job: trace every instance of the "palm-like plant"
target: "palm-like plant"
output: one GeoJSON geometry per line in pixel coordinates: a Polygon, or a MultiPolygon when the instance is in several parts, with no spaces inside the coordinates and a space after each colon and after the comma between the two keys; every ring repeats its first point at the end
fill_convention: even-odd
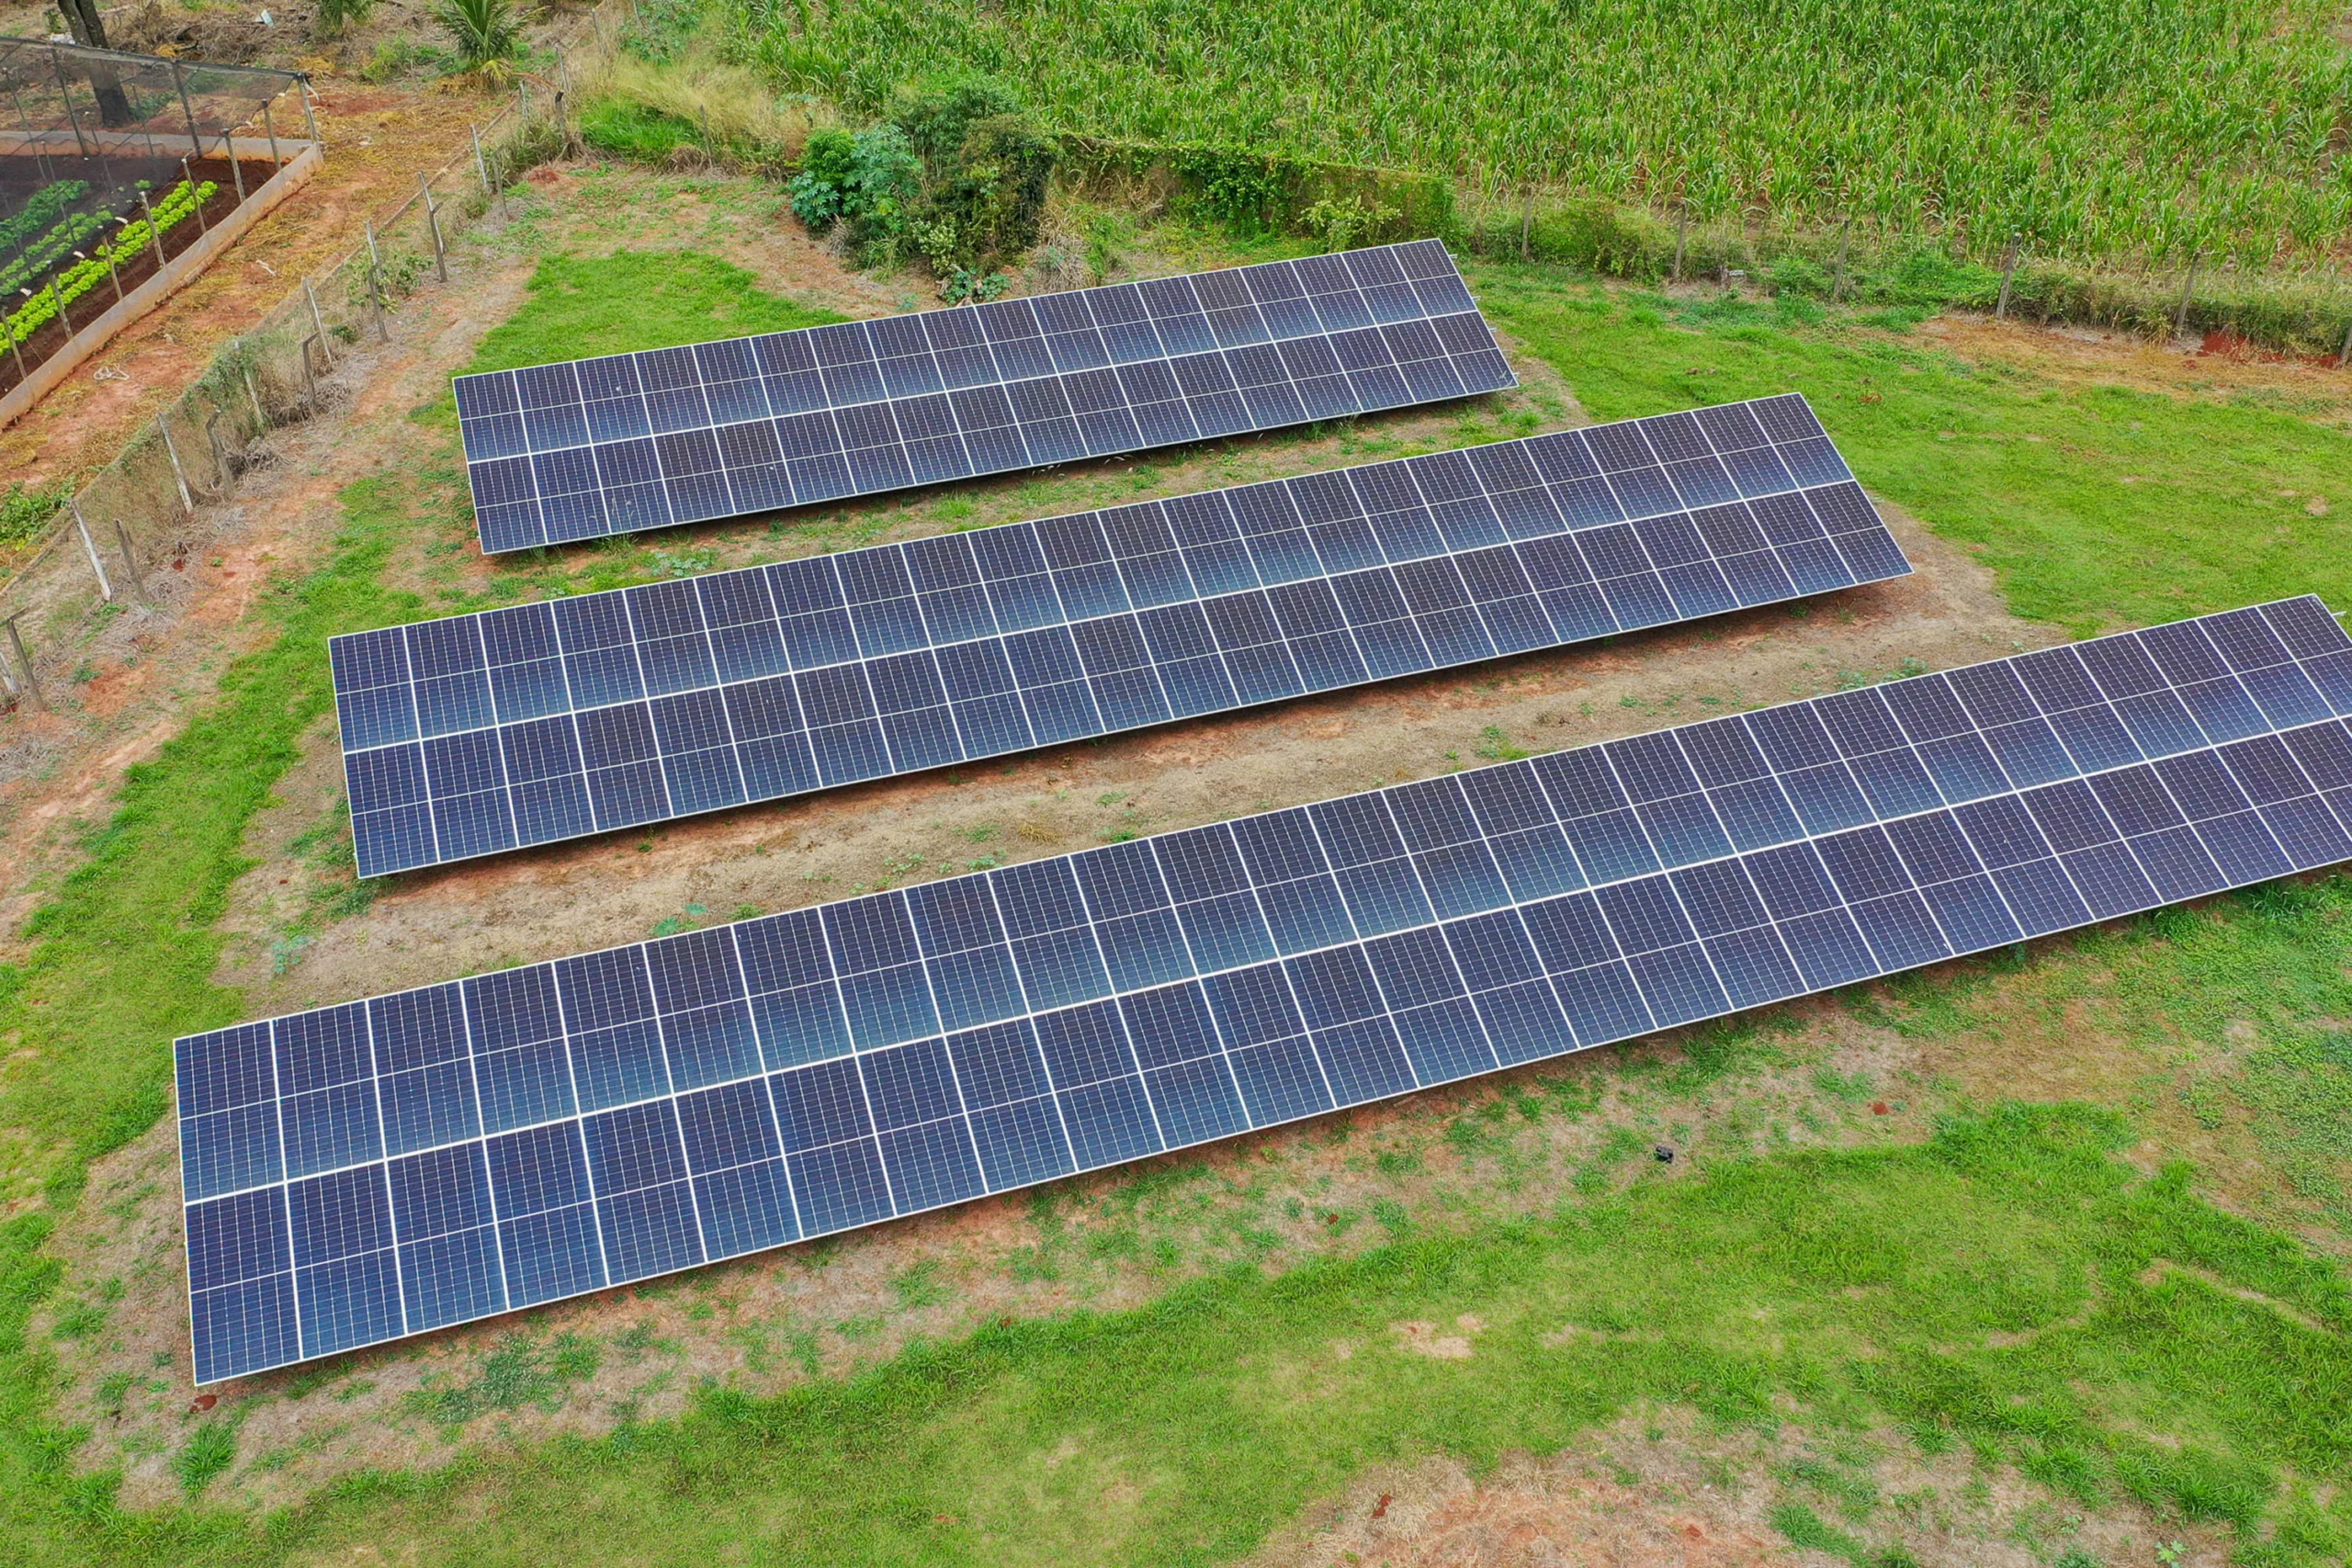
{"type": "Polygon", "coordinates": [[[439,0],[435,17],[451,39],[459,62],[463,68],[476,72],[514,56],[520,44],[520,24],[511,0],[439,0]]]}

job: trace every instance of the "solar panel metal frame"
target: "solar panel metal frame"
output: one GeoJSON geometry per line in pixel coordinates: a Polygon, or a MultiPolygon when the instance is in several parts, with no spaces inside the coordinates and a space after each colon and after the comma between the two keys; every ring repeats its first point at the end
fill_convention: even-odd
{"type": "Polygon", "coordinates": [[[2352,637],[2309,595],[1539,757],[189,1037],[175,1043],[197,1381],[207,1383],[1206,1142],[2352,858],[2352,637]]]}
{"type": "Polygon", "coordinates": [[[1518,385],[1443,244],[1426,240],[1321,256],[457,378],[454,388],[481,547],[490,554],[707,521],[1507,389],[1518,385]]]}
{"type": "Polygon", "coordinates": [[[1087,513],[348,635],[331,644],[359,873],[372,876],[552,841],[1762,604],[1906,573],[1910,566],[1800,395],[1787,395],[1087,513]]]}

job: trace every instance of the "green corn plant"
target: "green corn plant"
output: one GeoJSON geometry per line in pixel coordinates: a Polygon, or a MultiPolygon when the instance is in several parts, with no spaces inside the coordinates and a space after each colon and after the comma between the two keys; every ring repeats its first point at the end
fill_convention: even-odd
{"type": "Polygon", "coordinates": [[[1021,85],[1033,114],[1052,130],[1419,168],[1462,176],[1510,201],[1531,181],[1666,210],[1686,192],[1707,191],[1724,220],[1758,213],[1775,229],[1856,220],[1881,231],[1930,234],[1973,256],[1996,254],[2017,232],[2034,254],[2087,260],[2128,254],[2175,266],[2201,244],[2208,265],[2329,264],[2352,231],[2352,164],[2342,144],[2352,60],[2336,37],[2340,0],[2061,0],[2032,6],[1854,6],[1844,0],[1585,0],[1535,24],[1510,0],[835,0],[822,6],[734,0],[736,33],[780,85],[820,92],[864,116],[885,117],[899,83],[978,67],[1021,85]]]}

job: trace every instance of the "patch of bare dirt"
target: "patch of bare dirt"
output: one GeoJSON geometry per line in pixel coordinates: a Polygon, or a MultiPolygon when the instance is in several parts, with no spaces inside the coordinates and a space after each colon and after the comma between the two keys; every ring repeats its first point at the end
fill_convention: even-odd
{"type": "Polygon", "coordinates": [[[1408,1351],[1435,1359],[1467,1360],[1475,1356],[1474,1337],[1485,1325],[1474,1314],[1463,1314],[1453,1325],[1460,1332],[1449,1333],[1436,1324],[1419,1320],[1402,1321],[1389,1325],[1400,1345],[1408,1351]]]}
{"type": "Polygon", "coordinates": [[[2224,334],[2213,334],[2189,347],[2099,329],[2066,327],[2042,328],[2025,322],[1962,312],[1932,318],[1915,331],[1968,358],[2007,364],[2070,387],[2119,386],[2186,397],[2241,397],[2270,401],[2320,423],[2352,429],[2352,380],[2328,358],[2315,360],[2264,353],[2224,334]]]}
{"type": "Polygon", "coordinates": [[[78,858],[77,836],[108,812],[125,769],[152,755],[209,694],[220,671],[266,634],[251,609],[276,572],[300,572],[324,557],[339,523],[338,493],[356,479],[400,459],[409,409],[438,393],[482,332],[513,310],[527,269],[501,260],[467,277],[463,287],[416,296],[407,302],[391,344],[347,348],[337,379],[340,403],[324,418],[278,429],[225,502],[204,506],[149,583],[154,605],[136,605],[85,630],[80,666],[89,676],[51,688],[49,713],[16,712],[0,729],[0,954],[9,957],[19,927],[45,888],[78,858]]]}
{"type": "Polygon", "coordinates": [[[2215,1533],[2161,1521],[2128,1503],[2086,1513],[2011,1473],[1986,1477],[1962,1453],[1927,1458],[1897,1433],[1840,1434],[1829,1442],[1792,1425],[1771,1435],[1712,1429],[1679,1409],[1632,1414],[1551,1457],[1510,1454],[1484,1475],[1443,1457],[1367,1468],[1340,1496],[1314,1506],[1249,1561],[1254,1568],[1838,1568],[1849,1556],[1794,1546],[1774,1522],[1774,1510],[1796,1506],[1873,1555],[1898,1548],[1926,1568],[2041,1568],[2070,1549],[2107,1563],[2154,1562],[2159,1542],[2174,1553],[2163,1561],[2214,1568],[2229,1560],[2226,1541],[2215,1533]]]}

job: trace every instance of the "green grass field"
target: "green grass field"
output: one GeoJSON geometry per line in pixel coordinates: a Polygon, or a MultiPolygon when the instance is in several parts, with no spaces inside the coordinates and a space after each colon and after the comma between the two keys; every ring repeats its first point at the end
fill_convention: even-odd
{"type": "Polygon", "coordinates": [[[2352,604],[2352,497],[2346,496],[2346,432],[2253,398],[2181,397],[2111,384],[2071,390],[1994,361],[1972,364],[1903,328],[1829,320],[1807,302],[1671,297],[1577,282],[1550,269],[1476,267],[1473,278],[1490,318],[1561,371],[1595,419],[1610,420],[1795,389],[1804,392],[1873,491],[1915,513],[1946,537],[1982,547],[2017,613],[2088,636],[2308,591],[2340,607],[2352,604]]]}
{"type": "MultiPolygon", "coordinates": [[[[1172,1292],[1142,1311],[988,1330],[967,1343],[920,1348],[868,1374],[767,1400],[708,1392],[686,1417],[464,1465],[443,1476],[360,1483],[243,1538],[209,1536],[209,1561],[276,1561],[288,1548],[397,1538],[418,1562],[530,1564],[569,1559],[648,1562],[1173,1564],[1228,1561],[1364,1463],[1432,1450],[1487,1463],[1506,1449],[1549,1450],[1639,1404],[1679,1403],[1726,1427],[1771,1421],[1792,1401],[1822,1427],[1894,1418],[1931,1451],[1963,1442],[2085,1503],[2118,1491],[2193,1520],[2260,1525],[2288,1477],[2336,1474],[2352,1450],[2339,1414],[2352,1395],[2352,1303],[2337,1272],[2188,1195],[2185,1175],[2140,1180],[2109,1155],[2130,1134],[2097,1112],[2015,1109],[1948,1123],[1930,1144],[1863,1156],[1795,1156],[1728,1168],[1702,1182],[1639,1184],[1625,1197],[1265,1279],[1248,1272],[1172,1292]],[[1470,1359],[1442,1361],[1396,1349],[1390,1323],[1467,1313],[1485,1321],[1470,1359]],[[1996,1332],[2025,1341],[1999,1350],[1970,1348],[1996,1332]],[[2182,1269],[2141,1281],[2159,1258],[2182,1269]]],[[[2290,1495],[2278,1522],[2315,1551],[2273,1553],[2274,1562],[2324,1562],[2352,1522],[2290,1495]]]]}
{"type": "MultiPolygon", "coordinates": [[[[628,1421],[599,1438],[466,1447],[440,1472],[357,1478],[267,1517],[203,1501],[138,1514],[117,1509],[114,1474],[73,1468],[78,1435],[54,1426],[55,1354],[28,1326],[59,1275],[40,1244],[90,1158],[143,1132],[164,1111],[169,1036],[238,1016],[242,998],[210,981],[243,835],[326,702],[323,637],[417,612],[384,578],[389,551],[421,523],[420,479],[394,475],[351,490],[334,559],[262,597],[271,637],[228,673],[218,703],[130,780],[118,814],[34,920],[31,962],[0,973],[0,1123],[34,1130],[6,1172],[18,1213],[0,1229],[0,1561],[70,1564],[328,1561],[390,1538],[416,1562],[1204,1562],[1231,1561],[1368,1462],[1442,1451],[1482,1464],[1509,1448],[1552,1449],[1629,1409],[1679,1406],[1726,1429],[1792,1421],[1823,1435],[1894,1428],[1924,1454],[1961,1448],[2078,1509],[2120,1499],[2233,1530],[2237,1562],[2287,1568],[2341,1562],[2351,1545],[2352,1298],[2343,1272],[2288,1234],[2209,1204],[2184,1167],[2148,1175],[2118,1156],[2145,1131],[2132,1107],[1959,1105],[1928,1141],[1849,1153],[1723,1154],[1677,1180],[1636,1163],[1540,1212],[1388,1216],[1386,1246],[1274,1275],[1245,1263],[1124,1313],[1067,1314],[916,1347],[851,1380],[815,1379],[773,1400],[711,1386],[675,1421],[628,1421]],[[1400,1352],[1389,1324],[1468,1313],[1486,1323],[1467,1360],[1400,1352]]],[[[2064,386],[1962,363],[1887,327],[1653,299],[1539,269],[1495,269],[1474,278],[1492,313],[1603,418],[1801,386],[1869,483],[1952,538],[1984,545],[2019,612],[2086,631],[2310,590],[2352,602],[2345,525],[2277,502],[2341,482],[2343,435],[2287,409],[2064,386]]],[[[2344,1245],[2352,1152],[2352,876],[2224,898],[1847,997],[1855,1016],[1935,1040],[2022,1029],[2057,1052],[2084,1016],[2155,1052],[2251,1026],[2245,1066],[2211,1092],[2286,1175],[2290,1218],[2344,1245]]],[[[521,311],[483,343],[477,368],[820,320],[727,266],[550,258],[521,311]]],[[[1770,1042],[1752,1026],[1707,1037],[1675,1092],[1734,1100],[1770,1042]]],[[[1859,1504],[1833,1527],[1792,1499],[1782,1532],[1823,1531],[1894,1563],[1903,1520],[1859,1504]]],[[[192,1422],[181,1475],[198,1482],[237,1454],[234,1427],[192,1422]]],[[[1583,1088],[1520,1092],[1529,1127],[1567,1123],[1583,1088]]],[[[418,416],[426,479],[456,451],[444,411],[418,416]]],[[[444,1413],[459,1422],[498,1402],[457,1392],[444,1413]]],[[[1610,1054],[1589,1075],[1632,1073],[1610,1054]]]]}

